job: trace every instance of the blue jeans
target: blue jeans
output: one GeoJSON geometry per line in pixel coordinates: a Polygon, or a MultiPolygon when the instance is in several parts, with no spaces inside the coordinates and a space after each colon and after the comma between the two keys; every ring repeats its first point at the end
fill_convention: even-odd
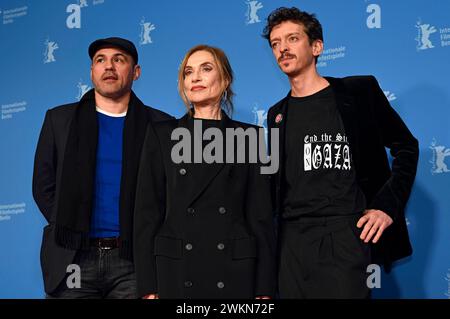
{"type": "Polygon", "coordinates": [[[118,248],[110,249],[103,249],[96,247],[92,247],[88,250],[78,252],[74,261],[74,264],[78,265],[80,270],[80,288],[68,288],[67,279],[71,274],[70,272],[54,292],[50,295],[47,294],[46,299],[60,298],[65,299],[77,299],[81,298],[90,299],[137,299],[136,282],[133,262],[120,258],[118,248]]]}

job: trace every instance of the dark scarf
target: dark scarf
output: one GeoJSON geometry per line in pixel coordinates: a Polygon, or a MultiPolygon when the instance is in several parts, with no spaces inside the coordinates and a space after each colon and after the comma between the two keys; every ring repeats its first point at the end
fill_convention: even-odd
{"type": "MultiPolygon", "coordinates": [[[[98,132],[97,116],[94,90],[87,92],[76,106],[69,130],[64,156],[61,180],[60,192],[58,196],[55,239],[58,244],[69,249],[87,249],[89,245],[89,235],[93,202],[98,132]]],[[[150,119],[146,108],[132,91],[123,130],[122,166],[120,190],[119,211],[120,233],[120,254],[122,258],[132,259],[132,235],[134,202],[137,174],[141,150],[147,125],[150,119]]]]}

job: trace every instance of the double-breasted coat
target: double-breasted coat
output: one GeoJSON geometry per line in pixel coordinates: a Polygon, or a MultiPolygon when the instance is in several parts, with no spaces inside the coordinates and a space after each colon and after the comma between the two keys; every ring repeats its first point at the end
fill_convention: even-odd
{"type": "MultiPolygon", "coordinates": [[[[172,157],[172,149],[178,141],[171,141],[172,130],[183,127],[193,133],[194,120],[189,114],[180,119],[158,123],[154,128],[149,128],[144,145],[139,172],[135,212],[134,253],[138,286],[138,295],[143,296],[152,293],[158,293],[161,298],[253,298],[257,296],[273,296],[275,287],[275,241],[270,194],[270,183],[267,175],[260,175],[260,165],[256,163],[179,163],[175,163],[172,157]]],[[[220,124],[223,132],[227,128],[237,128],[248,129],[250,125],[231,120],[224,113],[220,124]]]]}

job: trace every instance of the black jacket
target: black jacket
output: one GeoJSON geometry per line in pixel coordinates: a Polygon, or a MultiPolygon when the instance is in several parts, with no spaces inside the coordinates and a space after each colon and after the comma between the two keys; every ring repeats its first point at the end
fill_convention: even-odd
{"type": "MultiPolygon", "coordinates": [[[[171,141],[171,132],[176,128],[186,128],[192,131],[193,119],[186,115],[182,119],[158,123],[155,127],[157,138],[153,137],[153,131],[148,131],[143,150],[136,196],[134,252],[139,296],[158,292],[161,298],[252,298],[258,295],[273,296],[275,287],[275,239],[270,197],[270,184],[268,176],[259,174],[259,164],[216,163],[212,164],[203,163],[177,164],[172,161],[171,154],[172,148],[178,141],[171,141]]],[[[223,127],[247,129],[250,125],[233,121],[225,117],[223,127]]]]}
{"type": "MultiPolygon", "coordinates": [[[[61,187],[61,176],[68,133],[76,105],[94,99],[94,91],[92,90],[84,95],[80,102],[59,106],[47,111],[41,131],[35,155],[33,178],[33,196],[38,207],[49,224],[44,228],[41,250],[41,263],[46,293],[52,293],[66,275],[66,267],[73,262],[77,250],[66,249],[56,244],[55,239],[55,223],[57,213],[56,209],[59,198],[59,191],[61,187]]],[[[149,107],[145,107],[140,100],[135,97],[133,92],[133,101],[143,107],[143,113],[135,129],[136,141],[129,141],[131,152],[124,152],[122,176],[126,174],[128,182],[126,189],[120,189],[121,209],[125,209],[132,214],[134,207],[134,198],[137,173],[141,150],[147,126],[151,122],[170,119],[171,117],[165,113],[149,107]]]]}
{"type": "MultiPolygon", "coordinates": [[[[392,262],[412,254],[412,250],[406,225],[404,211],[415,177],[419,155],[418,143],[399,116],[390,105],[374,76],[353,76],[355,77],[338,78],[326,77],[336,96],[337,107],[342,118],[349,141],[358,184],[366,196],[367,208],[382,210],[393,218],[394,223],[386,229],[379,242],[372,245],[373,262],[390,266],[392,262]],[[391,170],[385,148],[389,148],[393,159],[391,170]]],[[[276,212],[281,213],[284,190],[281,178],[284,168],[285,126],[289,93],[286,97],[270,108],[268,115],[268,128],[279,128],[280,140],[280,170],[272,179],[272,193],[274,200],[276,212]]]]}

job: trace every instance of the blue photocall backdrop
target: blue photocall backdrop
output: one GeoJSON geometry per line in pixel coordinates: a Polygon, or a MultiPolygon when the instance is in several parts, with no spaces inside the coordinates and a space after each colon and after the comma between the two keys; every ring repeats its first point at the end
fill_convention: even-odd
{"type": "Polygon", "coordinates": [[[134,85],[135,93],[147,104],[179,117],[185,109],[177,93],[177,69],[185,52],[194,45],[204,43],[220,47],[227,53],[235,72],[235,119],[266,126],[266,113],[269,107],[287,94],[289,87],[287,78],[278,68],[266,40],[261,37],[265,19],[272,10],[280,6],[296,6],[306,11],[316,13],[324,28],[325,50],[317,66],[322,75],[339,76],[372,74],[376,76],[387,97],[420,142],[420,158],[417,176],[406,214],[414,251],[413,255],[397,263],[390,275],[383,274],[380,288],[373,289],[374,298],[450,298],[450,168],[450,88],[448,78],[450,71],[450,1],[444,0],[348,0],[344,1],[324,0],[273,1],[267,0],[174,0],[170,1],[104,0],[1,0],[0,5],[0,106],[0,298],[43,298],[44,294],[39,259],[42,230],[45,222],[33,200],[31,190],[33,159],[37,141],[46,109],[78,100],[92,85],[90,81],[90,60],[87,53],[87,46],[97,38],[120,36],[132,40],[138,48],[143,74],[134,85]]]}

